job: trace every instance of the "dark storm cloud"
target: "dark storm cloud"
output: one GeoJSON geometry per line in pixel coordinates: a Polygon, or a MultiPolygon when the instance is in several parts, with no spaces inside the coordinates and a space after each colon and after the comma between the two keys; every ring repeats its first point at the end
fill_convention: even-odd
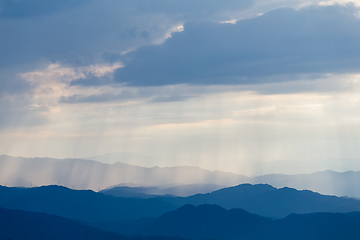
{"type": "Polygon", "coordinates": [[[195,22],[186,24],[183,32],[176,33],[162,45],[147,46],[128,54],[129,61],[125,62],[125,67],[117,70],[114,76],[116,81],[135,86],[150,86],[180,84],[238,84],[261,83],[269,81],[286,81],[299,74],[315,74],[360,72],[360,21],[356,14],[358,9],[351,5],[344,7],[336,5],[332,6],[309,8],[298,11],[288,8],[271,11],[259,17],[240,21],[236,24],[224,24],[205,22],[195,22]]]}
{"type": "MultiPolygon", "coordinates": [[[[233,0],[156,0],[152,1],[144,0],[109,0],[105,1],[95,0],[63,0],[59,1],[37,0],[0,0],[0,72],[9,69],[21,73],[45,67],[50,63],[59,63],[63,65],[74,67],[79,66],[86,66],[100,62],[112,62],[122,60],[120,52],[135,48],[139,46],[148,44],[164,36],[165,32],[178,23],[192,20],[215,19],[229,11],[237,11],[250,6],[254,0],[237,1],[233,0]]],[[[104,85],[113,83],[108,79],[98,79],[91,76],[86,79],[81,79],[72,83],[72,85],[104,85]]],[[[15,82],[1,76],[0,85],[4,91],[15,82]]],[[[18,87],[23,88],[23,81],[18,87]]]]}
{"type": "Polygon", "coordinates": [[[42,61],[62,62],[72,65],[85,65],[94,62],[97,57],[104,53],[118,53],[132,47],[145,44],[159,37],[159,32],[165,30],[159,25],[164,24],[162,20],[166,19],[170,25],[177,21],[186,21],[196,19],[209,19],[226,11],[243,9],[251,5],[253,0],[238,1],[232,0],[176,0],[172,1],[164,0],[136,0],[132,1],[122,0],[113,0],[101,1],[97,0],[87,1],[72,1],[68,0],[60,1],[34,0],[0,0],[0,30],[1,34],[0,43],[0,68],[42,61]]]}

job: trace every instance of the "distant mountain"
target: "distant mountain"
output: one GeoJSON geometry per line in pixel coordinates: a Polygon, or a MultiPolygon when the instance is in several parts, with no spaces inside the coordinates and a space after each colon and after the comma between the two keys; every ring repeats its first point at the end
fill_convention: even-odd
{"type": "Polygon", "coordinates": [[[329,171],[315,172],[317,173],[307,174],[288,175],[280,174],[273,174],[255,177],[249,182],[254,183],[266,183],[271,185],[275,187],[290,187],[298,189],[310,189],[314,191],[319,192],[323,194],[328,194],[340,196],[360,197],[360,185],[355,183],[360,182],[360,172],[349,171],[341,173],[327,170],[329,171]]]}
{"type": "Polygon", "coordinates": [[[182,185],[171,187],[162,186],[154,187],[133,187],[121,186],[111,187],[100,191],[101,193],[118,197],[126,197],[147,198],[156,197],[160,195],[168,195],[181,196],[185,197],[193,195],[200,193],[207,193],[227,187],[223,185],[209,184],[190,184],[188,185],[182,185]]]}
{"type": "Polygon", "coordinates": [[[113,164],[106,164],[91,160],[79,159],[26,158],[12,157],[4,155],[0,155],[0,185],[29,187],[55,184],[65,186],[76,189],[91,189],[96,191],[114,186],[159,187],[160,190],[146,192],[140,192],[149,195],[158,195],[171,194],[181,196],[188,196],[193,194],[210,192],[226,186],[232,186],[244,183],[250,183],[254,184],[263,183],[269,184],[278,188],[285,187],[289,187],[299,189],[306,189],[325,194],[341,196],[360,197],[360,185],[355,183],[360,182],[360,172],[355,172],[351,171],[340,173],[332,171],[326,171],[309,174],[286,175],[280,174],[273,174],[255,177],[250,178],[242,175],[217,171],[210,171],[195,167],[186,166],[180,167],[157,167],[147,168],[118,162],[113,164]]]}
{"type": "Polygon", "coordinates": [[[12,188],[4,187],[0,187],[0,207],[11,209],[17,209],[35,212],[41,212],[58,215],[64,217],[81,221],[96,222],[134,220],[144,217],[157,217],[166,212],[177,208],[178,206],[168,202],[156,198],[148,199],[122,198],[105,195],[101,193],[97,193],[90,190],[73,190],[59,186],[48,186],[25,189],[12,188]]]}
{"type": "Polygon", "coordinates": [[[158,167],[146,168],[123,163],[106,164],[91,160],[77,159],[64,159],[38,158],[23,158],[0,155],[0,185],[15,186],[27,186],[25,187],[56,184],[78,189],[89,189],[98,190],[117,185],[120,183],[130,183],[142,185],[155,186],[166,184],[170,186],[192,184],[213,184],[231,186],[243,182],[248,182],[249,178],[241,175],[216,171],[210,171],[195,167],[186,166],[180,167],[168,167],[162,168],[158,167]]]}
{"type": "Polygon", "coordinates": [[[145,235],[159,235],[184,237],[195,240],[200,239],[231,240],[241,239],[245,240],[336,240],[346,239],[347,240],[360,239],[360,219],[354,218],[345,214],[335,213],[316,213],[301,215],[292,214],[285,218],[277,220],[271,220],[271,219],[252,214],[240,209],[225,210],[225,209],[215,205],[202,205],[197,207],[190,205],[186,205],[176,210],[166,213],[149,224],[141,233],[145,235]]]}
{"type": "Polygon", "coordinates": [[[163,189],[159,192],[163,194],[163,195],[167,194],[172,195],[181,196],[185,197],[190,196],[197,194],[202,194],[209,193],[226,187],[228,187],[224,185],[210,184],[189,184],[187,185],[183,185],[171,187],[163,189]]]}
{"type": "Polygon", "coordinates": [[[185,198],[160,198],[171,203],[179,206],[187,204],[199,205],[204,204],[215,204],[223,207],[227,209],[237,208],[241,208],[251,213],[257,214],[262,216],[274,218],[282,218],[292,213],[298,213],[300,214],[318,212],[344,212],[360,211],[360,201],[353,199],[324,195],[306,190],[299,191],[295,189],[285,187],[285,188],[278,189],[266,184],[259,184],[255,185],[247,184],[243,184],[236,186],[222,189],[206,194],[199,194],[185,198]]]}
{"type": "Polygon", "coordinates": [[[188,204],[198,205],[207,204],[215,204],[223,207],[227,209],[240,208],[252,213],[267,217],[276,218],[281,218],[293,213],[297,213],[302,214],[316,212],[349,212],[360,211],[360,200],[323,195],[313,192],[305,190],[299,191],[289,188],[285,188],[277,189],[269,185],[262,184],[256,185],[244,184],[233,187],[225,188],[206,194],[199,194],[188,197],[171,197],[161,196],[145,199],[116,197],[94,192],[90,190],[72,190],[64,187],[56,186],[50,186],[24,189],[0,187],[0,207],[30,211],[56,214],[63,217],[91,222],[106,222],[136,220],[145,217],[157,217],[168,211],[172,211],[181,206],[188,204]]]}
{"type": "Polygon", "coordinates": [[[107,154],[90,157],[86,157],[83,159],[86,159],[98,161],[103,163],[112,164],[119,162],[121,163],[125,163],[133,165],[136,165],[144,167],[153,167],[157,165],[153,163],[155,163],[157,159],[155,157],[139,154],[130,153],[126,152],[115,152],[113,153],[107,153],[107,154]]]}
{"type": "Polygon", "coordinates": [[[0,208],[0,239],[29,240],[46,240],[50,239],[55,240],[110,240],[125,240],[126,238],[114,233],[101,231],[100,230],[83,225],[75,221],[57,216],[43,213],[35,213],[18,210],[12,210],[0,208]]]}

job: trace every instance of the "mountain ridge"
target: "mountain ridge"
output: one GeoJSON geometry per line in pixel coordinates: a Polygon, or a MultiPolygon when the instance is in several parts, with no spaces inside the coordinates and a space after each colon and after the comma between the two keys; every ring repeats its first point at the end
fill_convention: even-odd
{"type": "Polygon", "coordinates": [[[4,187],[0,187],[0,207],[38,212],[43,212],[59,215],[63,217],[92,222],[105,222],[127,220],[134,220],[146,217],[157,217],[168,211],[170,211],[187,204],[192,204],[196,206],[204,204],[216,204],[226,209],[239,208],[243,209],[251,213],[272,218],[282,218],[292,213],[331,212],[349,212],[360,211],[360,201],[358,200],[324,195],[306,190],[299,191],[291,188],[284,188],[278,189],[266,184],[242,184],[234,187],[220,189],[211,193],[202,194],[198,194],[188,197],[161,196],[143,199],[139,198],[129,198],[109,196],[101,193],[90,190],[74,190],[59,186],[48,186],[25,189],[21,189],[4,187]]]}
{"type": "Polygon", "coordinates": [[[299,214],[291,214],[284,218],[276,220],[252,214],[242,209],[232,209],[228,210],[216,205],[202,205],[198,206],[186,205],[185,206],[164,214],[152,222],[139,233],[146,235],[161,235],[181,237],[192,239],[205,239],[228,240],[242,239],[245,240],[302,240],[306,239],[315,240],[337,240],[344,239],[351,240],[359,239],[360,235],[360,218],[352,217],[346,214],[338,213],[321,213],[299,214]]]}
{"type": "MultiPolygon", "coordinates": [[[[285,187],[289,187],[299,189],[307,189],[324,194],[330,195],[356,197],[360,198],[360,187],[353,182],[360,182],[360,172],[356,171],[336,172],[331,170],[321,171],[309,174],[298,174],[294,175],[282,174],[270,174],[253,177],[249,177],[232,173],[228,173],[220,171],[211,171],[196,167],[187,166],[171,167],[155,167],[147,168],[119,162],[112,165],[91,160],[83,159],[63,159],[41,158],[30,158],[12,157],[4,155],[0,155],[0,184],[10,186],[24,186],[28,187],[54,184],[61,185],[76,189],[91,189],[95,191],[108,188],[111,186],[156,186],[164,188],[168,188],[182,185],[201,184],[210,184],[219,185],[224,187],[237,185],[243,183],[249,183],[253,184],[266,183],[278,188],[285,187]],[[162,186],[165,182],[167,186],[162,186]]],[[[160,194],[171,194],[183,196],[188,196],[196,192],[184,189],[183,193],[176,191],[164,192],[160,194]]],[[[200,188],[195,191],[201,193],[209,192],[215,189],[200,188]]],[[[153,193],[157,195],[160,193],[153,193]]]]}
{"type": "Polygon", "coordinates": [[[248,180],[248,177],[240,175],[218,171],[211,171],[195,167],[188,166],[180,167],[168,167],[164,168],[156,167],[148,168],[122,163],[117,163],[112,165],[84,159],[63,159],[41,158],[19,158],[2,155],[0,157],[0,184],[11,186],[17,186],[17,183],[22,186],[36,186],[56,184],[78,189],[87,189],[100,190],[120,183],[129,182],[142,185],[161,185],[165,182],[173,185],[210,183],[229,186],[235,184],[248,180]],[[11,176],[8,172],[12,172],[11,176]]]}

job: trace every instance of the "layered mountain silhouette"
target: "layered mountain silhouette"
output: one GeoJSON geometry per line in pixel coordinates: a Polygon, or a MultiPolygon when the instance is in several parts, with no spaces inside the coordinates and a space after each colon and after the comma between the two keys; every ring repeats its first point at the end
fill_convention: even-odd
{"type": "Polygon", "coordinates": [[[0,239],[9,240],[7,239],[20,240],[79,240],[184,240],[178,237],[154,236],[145,237],[141,236],[131,237],[133,236],[125,236],[109,231],[102,231],[98,229],[84,225],[76,221],[50,214],[29,212],[20,210],[12,210],[0,208],[0,239]]]}
{"type": "Polygon", "coordinates": [[[118,162],[113,164],[106,164],[91,160],[79,159],[63,159],[41,158],[29,158],[13,157],[2,155],[0,157],[0,184],[10,186],[23,186],[27,187],[57,184],[77,189],[91,189],[96,191],[120,184],[124,185],[129,184],[155,186],[163,185],[165,183],[170,187],[179,185],[196,184],[213,184],[229,186],[244,182],[248,182],[249,178],[241,175],[216,171],[210,171],[195,167],[186,166],[180,167],[168,167],[162,168],[158,167],[146,168],[118,162]]]}
{"type": "Polygon", "coordinates": [[[55,240],[97,240],[101,239],[108,240],[125,240],[125,238],[115,233],[106,232],[83,225],[75,221],[57,216],[43,213],[35,213],[18,210],[12,210],[0,208],[0,239],[29,240],[46,240],[50,239],[55,240]]]}
{"type": "Polygon", "coordinates": [[[191,184],[187,185],[183,185],[170,187],[139,187],[117,186],[109,188],[99,191],[104,194],[118,197],[128,197],[147,198],[167,195],[180,196],[186,197],[200,193],[208,193],[225,187],[227,186],[223,186],[214,184],[191,184]]]}
{"type": "Polygon", "coordinates": [[[298,191],[294,189],[288,188],[277,189],[269,185],[261,184],[256,185],[246,184],[242,184],[237,186],[218,190],[207,194],[199,194],[188,197],[159,197],[143,199],[137,198],[129,198],[109,196],[101,193],[97,193],[90,190],[74,190],[59,186],[50,186],[31,188],[18,188],[0,187],[0,207],[30,211],[54,214],[64,217],[89,222],[101,222],[132,221],[146,217],[156,218],[168,211],[170,211],[187,204],[199,205],[206,204],[215,204],[223,207],[227,209],[240,208],[252,213],[271,218],[282,218],[292,213],[297,213],[302,214],[316,212],[340,212],[344,213],[349,212],[360,211],[360,201],[353,199],[322,195],[309,191],[298,191]]]}
{"type": "Polygon", "coordinates": [[[360,172],[350,171],[340,173],[338,172],[328,170],[309,174],[286,175],[282,174],[272,174],[261,176],[256,177],[251,180],[252,183],[266,183],[278,188],[287,186],[298,189],[310,189],[314,191],[319,192],[323,194],[328,194],[332,195],[343,196],[360,197],[360,186],[354,183],[360,182],[360,172]]]}
{"type": "MultiPolygon", "coordinates": [[[[325,171],[308,174],[287,175],[279,174],[272,174],[255,177],[248,177],[241,175],[216,171],[210,171],[195,167],[183,166],[185,167],[170,167],[166,168],[156,167],[147,168],[119,162],[112,164],[107,164],[91,160],[81,159],[24,158],[0,155],[0,185],[29,187],[55,184],[77,189],[91,189],[95,191],[102,189],[108,189],[110,186],[149,187],[149,189],[139,192],[148,195],[164,195],[168,194],[180,196],[189,196],[198,193],[205,193],[213,191],[223,187],[237,185],[243,183],[250,183],[255,184],[262,183],[266,183],[278,188],[285,187],[290,187],[298,189],[307,189],[324,194],[341,196],[360,197],[360,187],[353,182],[360,182],[360,172],[356,172],[352,171],[340,173],[332,171],[325,171]],[[156,187],[157,191],[153,191],[156,187]]],[[[129,190],[128,193],[122,193],[124,197],[132,196],[136,197],[149,197],[144,195],[140,196],[135,196],[133,191],[129,196],[129,190]]],[[[130,156],[120,155],[116,154],[118,161],[122,161],[121,156],[126,160],[130,156]]],[[[112,192],[110,195],[115,195],[120,196],[121,194],[112,192]]],[[[99,159],[107,156],[100,156],[93,159],[99,159]]]]}
{"type": "Polygon", "coordinates": [[[149,225],[140,232],[145,235],[156,235],[175,236],[193,239],[265,239],[271,229],[271,219],[251,214],[241,209],[234,209],[228,210],[216,205],[201,205],[197,207],[190,205],[186,205],[174,211],[166,213],[149,224],[149,225]]]}
{"type": "Polygon", "coordinates": [[[228,210],[216,205],[201,205],[196,207],[192,205],[186,205],[173,211],[168,212],[154,220],[149,219],[142,223],[135,221],[138,225],[137,229],[133,229],[132,235],[136,233],[137,237],[125,236],[112,232],[102,231],[82,224],[76,221],[54,215],[0,208],[0,239],[39,240],[56,239],[79,240],[160,240],[176,240],[187,239],[198,240],[203,239],[226,240],[300,240],[306,239],[313,240],[338,240],[342,239],[353,240],[360,238],[360,219],[357,213],[322,213],[300,214],[291,214],[285,218],[274,220],[253,214],[241,209],[234,209],[228,210]]]}
{"type": "Polygon", "coordinates": [[[241,209],[235,209],[227,210],[221,207],[214,205],[203,205],[196,207],[192,205],[186,205],[176,210],[167,213],[158,218],[140,232],[145,235],[154,235],[177,236],[196,240],[201,239],[231,240],[235,239],[250,240],[321,240],[360,239],[360,219],[339,213],[315,213],[299,215],[293,213],[284,219],[274,220],[249,213],[241,209]]]}
{"type": "Polygon", "coordinates": [[[173,204],[178,205],[191,204],[195,205],[208,204],[215,204],[223,207],[227,209],[237,208],[241,208],[258,215],[274,218],[282,218],[292,213],[298,213],[300,214],[318,212],[343,212],[341,213],[356,211],[360,211],[360,201],[353,199],[324,195],[306,190],[299,191],[295,189],[285,187],[285,188],[278,189],[266,184],[259,184],[255,185],[247,184],[243,184],[236,186],[222,189],[206,194],[199,194],[185,198],[162,198],[173,204]]]}
{"type": "Polygon", "coordinates": [[[109,196],[89,190],[73,190],[60,186],[47,186],[25,189],[18,188],[0,187],[0,207],[11,209],[19,209],[27,211],[49,213],[72,219],[83,221],[96,222],[130,220],[139,219],[143,217],[157,217],[166,212],[177,208],[178,206],[160,199],[146,199],[124,198],[109,196]]]}
{"type": "Polygon", "coordinates": [[[124,197],[129,198],[127,197],[140,198],[152,198],[157,197],[160,195],[151,194],[154,192],[161,191],[161,188],[155,187],[137,187],[117,186],[119,187],[114,187],[106,189],[99,191],[99,192],[104,194],[107,195],[118,197],[124,197]]]}
{"type": "Polygon", "coordinates": [[[30,188],[22,188],[0,187],[0,213],[0,239],[124,239],[123,235],[142,235],[154,240],[160,238],[153,236],[173,237],[197,240],[204,239],[226,240],[241,239],[264,240],[343,239],[360,239],[360,200],[323,195],[309,191],[300,191],[289,188],[278,189],[266,184],[253,185],[249,184],[243,184],[233,187],[225,188],[206,194],[198,194],[188,197],[168,197],[160,196],[146,199],[117,197],[107,195],[89,190],[74,190],[60,186],[49,186],[30,188]],[[55,237],[51,234],[61,232],[55,237]]]}

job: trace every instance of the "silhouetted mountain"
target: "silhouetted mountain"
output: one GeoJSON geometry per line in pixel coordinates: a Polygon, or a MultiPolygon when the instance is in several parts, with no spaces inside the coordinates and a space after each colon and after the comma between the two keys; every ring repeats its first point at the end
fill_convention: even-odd
{"type": "Polygon", "coordinates": [[[349,240],[355,240],[360,239],[360,219],[356,218],[340,213],[312,213],[310,214],[305,214],[301,215],[297,214],[292,214],[283,219],[275,220],[274,232],[276,232],[275,239],[292,240],[340,240],[344,239],[349,240]]]}
{"type": "Polygon", "coordinates": [[[18,210],[12,210],[0,208],[0,239],[27,240],[46,240],[50,239],[55,240],[110,240],[125,240],[125,238],[117,234],[103,231],[83,225],[75,221],[57,216],[43,213],[35,213],[18,210]]]}
{"type": "Polygon", "coordinates": [[[140,198],[153,198],[158,196],[160,195],[150,194],[150,192],[160,192],[162,188],[154,187],[148,187],[150,188],[144,187],[134,187],[120,186],[118,187],[114,187],[106,189],[100,191],[98,192],[102,193],[106,195],[109,195],[117,197],[124,197],[129,198],[127,197],[140,198]],[[153,190],[150,189],[155,189],[153,190]]]}
{"type": "Polygon", "coordinates": [[[141,185],[154,186],[163,185],[165,182],[167,185],[206,184],[215,184],[228,186],[244,182],[248,182],[249,178],[241,175],[216,171],[210,171],[195,167],[186,166],[180,167],[166,167],[162,168],[158,167],[146,168],[118,162],[113,164],[106,164],[90,160],[78,159],[64,159],[38,158],[30,158],[12,157],[4,155],[0,155],[0,184],[10,186],[38,186],[56,184],[78,189],[90,189],[97,190],[102,189],[122,183],[132,183],[141,185]]]}
{"type": "MultiPolygon", "coordinates": [[[[0,208],[0,239],[9,240],[7,239],[18,240],[97,240],[185,240],[178,237],[153,236],[145,237],[141,236],[133,237],[125,236],[109,231],[102,231],[98,229],[84,225],[76,221],[50,214],[29,212],[20,210],[12,210],[0,208]]],[[[142,227],[141,223],[138,227],[142,227]]]]}
{"type": "Polygon", "coordinates": [[[252,214],[240,209],[225,210],[224,208],[216,205],[203,205],[196,207],[192,205],[186,205],[174,211],[166,213],[148,225],[141,233],[145,235],[155,235],[176,236],[185,238],[196,239],[264,239],[271,229],[272,220],[268,218],[262,217],[252,214]]]}
{"type": "Polygon", "coordinates": [[[139,231],[143,229],[149,225],[154,219],[155,218],[146,217],[133,221],[121,221],[101,222],[82,222],[83,224],[105,231],[115,232],[123,235],[137,235],[139,231]]]}
{"type": "Polygon", "coordinates": [[[207,194],[199,194],[188,197],[160,197],[144,199],[116,197],[106,195],[88,190],[72,190],[64,187],[56,186],[50,186],[25,189],[20,189],[4,187],[0,187],[0,206],[7,208],[38,212],[44,212],[82,221],[97,222],[104,222],[130,220],[136,220],[145,217],[157,217],[164,213],[175,209],[186,204],[200,205],[205,204],[215,204],[223,207],[227,209],[238,208],[242,208],[249,212],[263,216],[274,218],[281,218],[293,213],[334,212],[347,212],[360,211],[360,201],[353,199],[322,195],[307,190],[299,191],[289,188],[277,189],[269,185],[261,184],[256,185],[246,184],[242,184],[237,186],[218,190],[207,194]]]}
{"type": "Polygon", "coordinates": [[[28,192],[28,188],[7,187],[2,186],[0,186],[0,206],[1,206],[12,200],[24,195],[28,192]]]}
{"type": "Polygon", "coordinates": [[[101,193],[97,193],[90,190],[73,190],[59,186],[47,186],[27,189],[20,189],[4,187],[0,187],[0,194],[2,201],[0,206],[11,209],[18,209],[35,212],[43,212],[53,214],[72,219],[94,222],[115,221],[137,219],[144,217],[157,217],[170,210],[176,209],[177,205],[155,198],[147,199],[123,198],[108,196],[101,193]]]}
{"type": "Polygon", "coordinates": [[[189,185],[182,185],[170,187],[161,186],[155,187],[133,187],[121,186],[111,187],[100,191],[101,193],[118,197],[129,197],[146,198],[155,197],[161,195],[170,195],[181,196],[185,197],[193,195],[200,193],[207,193],[226,187],[222,185],[210,184],[191,184],[189,185]]]}
{"type": "Polygon", "coordinates": [[[149,235],[154,234],[159,235],[184,237],[194,239],[237,240],[235,239],[251,240],[325,240],[360,239],[360,219],[338,213],[316,213],[300,215],[292,214],[283,219],[274,220],[249,213],[240,209],[225,210],[225,209],[215,205],[202,205],[197,207],[190,205],[186,205],[174,211],[166,213],[149,224],[141,233],[145,235],[149,235]]]}
{"type": "Polygon", "coordinates": [[[333,196],[322,195],[311,191],[305,190],[300,191],[289,188],[285,188],[277,189],[269,185],[263,184],[252,185],[250,184],[244,184],[236,186],[222,189],[206,194],[199,194],[185,198],[160,198],[179,206],[186,204],[200,205],[203,204],[215,204],[223,207],[227,209],[238,208],[242,208],[249,212],[263,216],[274,218],[281,218],[293,213],[332,212],[343,212],[360,211],[360,201],[354,199],[344,198],[333,196]]]}
{"type": "Polygon", "coordinates": [[[360,220],[360,212],[356,211],[354,212],[350,212],[345,214],[352,217],[359,218],[360,220]]]}

